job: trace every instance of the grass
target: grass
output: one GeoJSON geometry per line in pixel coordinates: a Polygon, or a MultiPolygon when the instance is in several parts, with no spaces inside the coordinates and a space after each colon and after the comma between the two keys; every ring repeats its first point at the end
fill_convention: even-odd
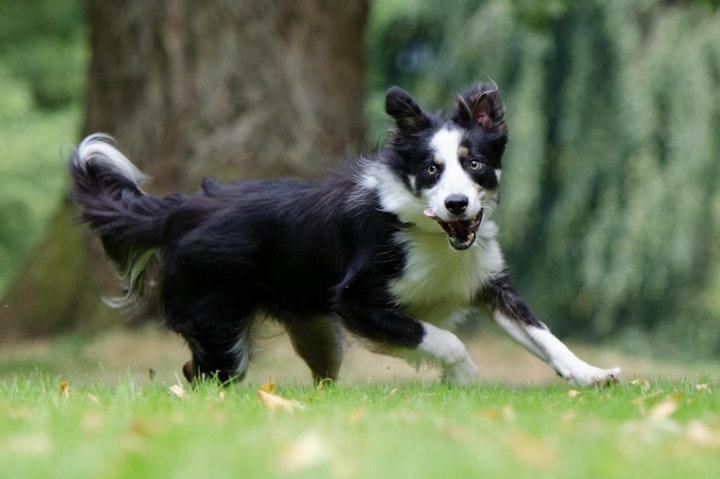
{"type": "Polygon", "coordinates": [[[426,478],[449,477],[713,477],[720,465],[720,385],[685,381],[626,384],[607,389],[575,390],[563,385],[523,387],[488,385],[464,389],[424,383],[312,387],[293,385],[279,387],[274,396],[284,405],[274,410],[258,398],[257,386],[240,386],[224,389],[209,383],[191,390],[152,382],[139,387],[130,379],[113,386],[101,383],[75,387],[37,373],[0,382],[0,448],[4,455],[1,468],[4,477],[104,478],[139,477],[231,477],[284,478],[291,477],[426,478]]]}
{"type": "Polygon", "coordinates": [[[417,373],[395,362],[352,348],[338,384],[312,387],[308,373],[281,338],[272,343],[243,384],[223,389],[211,382],[192,389],[174,375],[188,355],[180,339],[151,327],[130,332],[118,331],[85,338],[70,336],[54,340],[2,345],[0,352],[0,476],[20,478],[229,477],[288,478],[586,477],[713,477],[720,468],[720,382],[716,373],[717,363],[691,367],[654,363],[594,348],[579,348],[590,361],[625,366],[625,381],[616,387],[601,389],[575,389],[558,380],[541,363],[508,342],[490,335],[467,343],[480,365],[484,382],[473,388],[454,388],[439,384],[433,371],[417,373]],[[277,390],[267,390],[263,383],[272,380],[277,390]]]}

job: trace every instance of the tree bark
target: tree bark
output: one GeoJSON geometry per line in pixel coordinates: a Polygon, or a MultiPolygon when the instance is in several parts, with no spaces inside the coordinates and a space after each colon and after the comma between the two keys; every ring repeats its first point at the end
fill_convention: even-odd
{"type": "MultiPolygon", "coordinates": [[[[334,165],[346,152],[359,150],[364,142],[364,79],[363,36],[367,13],[367,0],[256,0],[199,2],[192,0],[87,0],[87,17],[90,33],[91,62],[88,73],[85,119],[82,135],[101,130],[114,136],[125,154],[155,180],[145,188],[155,195],[195,189],[203,176],[215,176],[224,180],[292,175],[313,178],[334,165]]],[[[61,205],[47,235],[9,289],[0,306],[0,334],[7,336],[46,334],[71,329],[95,329],[120,320],[118,314],[105,307],[99,297],[119,293],[119,284],[94,237],[74,222],[78,211],[68,201],[61,205]]]]}

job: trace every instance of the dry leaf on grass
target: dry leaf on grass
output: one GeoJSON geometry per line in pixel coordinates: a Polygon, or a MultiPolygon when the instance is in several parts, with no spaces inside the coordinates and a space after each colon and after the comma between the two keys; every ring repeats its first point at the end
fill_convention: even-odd
{"type": "Polygon", "coordinates": [[[535,469],[550,470],[557,466],[561,456],[559,450],[549,442],[526,433],[517,431],[511,434],[503,440],[503,444],[508,448],[518,461],[535,469]]]}
{"type": "Polygon", "coordinates": [[[689,439],[699,446],[720,448],[720,429],[713,429],[703,422],[699,420],[690,420],[686,426],[686,433],[689,439]]]}
{"type": "Polygon", "coordinates": [[[60,384],[60,391],[62,396],[66,398],[69,398],[69,385],[68,381],[62,381],[60,384]]]}
{"type": "Polygon", "coordinates": [[[280,451],[280,463],[283,469],[290,471],[297,471],[320,465],[330,459],[330,450],[320,434],[314,431],[309,431],[304,434],[295,441],[280,451]]]}
{"type": "Polygon", "coordinates": [[[656,404],[647,412],[647,418],[651,421],[661,421],[668,418],[678,409],[680,400],[683,395],[676,393],[666,397],[656,404]]]}
{"type": "Polygon", "coordinates": [[[273,394],[275,393],[276,387],[275,383],[271,381],[263,384],[259,387],[259,391],[262,391],[273,394]]]}
{"type": "Polygon", "coordinates": [[[176,396],[182,399],[185,399],[190,396],[188,394],[185,390],[182,385],[178,384],[175,384],[169,387],[169,391],[176,396]]]}
{"type": "Polygon", "coordinates": [[[265,407],[272,412],[278,409],[282,409],[291,413],[296,409],[302,409],[304,406],[298,401],[286,399],[274,393],[275,389],[275,383],[265,383],[258,390],[258,397],[265,407]]]}
{"type": "Polygon", "coordinates": [[[696,384],[695,387],[696,392],[705,392],[710,393],[713,391],[712,390],[707,383],[702,383],[700,384],[696,384]]]}
{"type": "Polygon", "coordinates": [[[648,380],[641,378],[637,378],[630,382],[630,384],[637,386],[639,386],[642,390],[646,390],[650,388],[650,384],[648,380]]]}
{"type": "Polygon", "coordinates": [[[21,432],[5,437],[0,444],[0,448],[3,452],[3,456],[13,456],[36,457],[46,456],[52,453],[54,448],[53,438],[48,434],[40,432],[21,432]]]}
{"type": "Polygon", "coordinates": [[[358,406],[351,411],[350,412],[348,416],[348,422],[351,424],[356,424],[362,421],[362,420],[364,416],[364,410],[362,407],[358,406]]]}
{"type": "MultiPolygon", "coordinates": [[[[674,393],[663,398],[644,413],[644,418],[631,420],[625,422],[622,427],[622,431],[626,434],[649,442],[657,440],[667,435],[678,435],[682,433],[683,429],[680,423],[670,417],[679,409],[683,393],[674,393]]],[[[641,411],[644,411],[645,401],[656,394],[652,394],[645,397],[638,398],[632,402],[641,406],[641,411]]]]}

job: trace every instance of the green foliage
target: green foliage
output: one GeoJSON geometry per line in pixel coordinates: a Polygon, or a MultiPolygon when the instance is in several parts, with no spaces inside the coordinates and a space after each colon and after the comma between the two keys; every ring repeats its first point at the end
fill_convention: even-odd
{"type": "Polygon", "coordinates": [[[127,380],[113,387],[102,384],[79,385],[37,374],[0,381],[0,443],[3,449],[3,474],[12,478],[183,477],[333,478],[542,477],[562,478],[713,477],[720,465],[719,383],[670,382],[630,384],[609,389],[570,391],[564,386],[518,389],[501,386],[451,389],[441,385],[408,384],[349,387],[340,385],[318,389],[294,386],[279,387],[276,396],[301,407],[271,410],[258,399],[258,387],[239,386],[223,390],[211,383],[191,389],[159,383],[140,384],[127,380]]]}
{"type": "Polygon", "coordinates": [[[57,109],[76,104],[81,98],[84,81],[84,71],[82,67],[85,55],[84,37],[85,33],[83,3],[78,0],[0,0],[0,64],[5,65],[14,77],[29,87],[35,105],[41,109],[57,109]]]}
{"type": "Polygon", "coordinates": [[[42,235],[43,230],[62,197],[62,191],[66,182],[65,158],[61,148],[74,142],[78,121],[79,101],[82,94],[85,54],[82,2],[78,0],[38,0],[21,2],[10,0],[0,0],[0,143],[3,147],[0,162],[0,176],[3,186],[0,190],[0,293],[4,289],[12,275],[42,235]]]}
{"type": "MultiPolygon", "coordinates": [[[[427,104],[449,108],[452,93],[473,80],[492,78],[504,92],[511,138],[503,170],[503,197],[500,210],[502,241],[519,288],[556,332],[596,339],[615,337],[632,344],[636,332],[650,333],[666,353],[684,351],[694,355],[720,354],[720,256],[715,238],[720,227],[720,197],[717,192],[720,146],[720,15],[707,1],[673,5],[657,0],[632,1],[530,2],[518,0],[474,2],[458,0],[443,3],[444,15],[427,14],[423,19],[436,19],[443,35],[426,48],[435,54],[425,60],[421,75],[408,75],[407,85],[427,104]]],[[[430,11],[424,3],[396,14],[411,19],[430,11]]],[[[382,83],[377,72],[371,77],[375,85],[382,83]]],[[[411,47],[394,44],[394,52],[411,47]]]]}

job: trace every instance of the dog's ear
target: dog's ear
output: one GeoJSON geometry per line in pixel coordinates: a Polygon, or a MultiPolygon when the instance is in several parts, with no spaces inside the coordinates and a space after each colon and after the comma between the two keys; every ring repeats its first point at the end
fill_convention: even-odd
{"type": "Polygon", "coordinates": [[[457,96],[456,101],[456,107],[452,117],[453,121],[466,128],[470,128],[478,126],[486,130],[507,133],[507,127],[504,121],[504,117],[505,109],[497,86],[493,84],[482,83],[472,87],[457,96]]]}
{"type": "Polygon", "coordinates": [[[404,90],[394,85],[386,92],[385,109],[388,114],[395,119],[399,131],[402,132],[412,133],[422,130],[430,125],[430,120],[411,96],[404,90]]]}

